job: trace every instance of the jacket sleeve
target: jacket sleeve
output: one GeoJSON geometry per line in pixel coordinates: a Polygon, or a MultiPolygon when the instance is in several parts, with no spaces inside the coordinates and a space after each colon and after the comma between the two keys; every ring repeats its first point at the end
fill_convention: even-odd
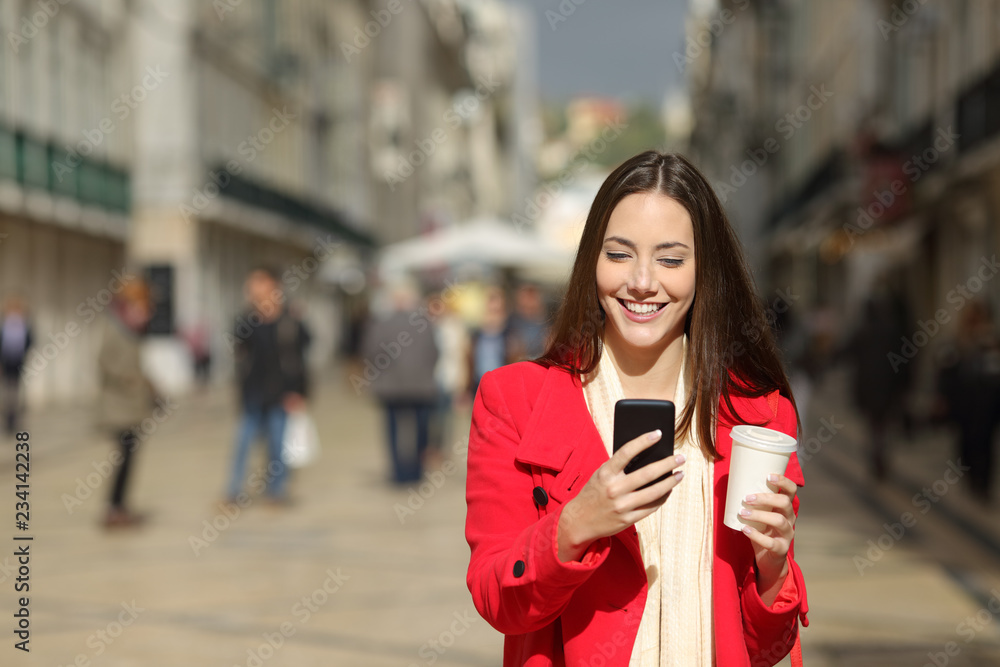
{"type": "Polygon", "coordinates": [[[560,510],[540,517],[532,499],[533,484],[530,469],[515,461],[520,422],[527,422],[528,415],[512,416],[494,371],[484,376],[475,400],[469,441],[466,536],[472,552],[466,580],[478,611],[497,630],[509,636],[538,630],[551,623],[563,612],[575,591],[607,557],[611,540],[603,539],[593,543],[579,561],[564,563],[558,558],[556,537],[560,510]]]}
{"type": "MultiPolygon", "coordinates": [[[[788,554],[789,572],[772,605],[766,605],[760,597],[757,589],[755,568],[751,557],[749,570],[745,574],[740,593],[745,640],[752,664],[776,664],[790,651],[798,635],[798,622],[801,617],[803,626],[808,626],[807,613],[808,609],[805,584],[802,571],[794,560],[794,537],[788,554]]],[[[778,402],[775,418],[768,426],[796,438],[797,432],[797,420],[790,401],[782,397],[778,402]]],[[[805,483],[797,456],[793,454],[789,462],[785,475],[800,487],[805,483]]],[[[793,501],[793,511],[798,515],[799,499],[797,494],[793,501]]]]}
{"type": "Polygon", "coordinates": [[[306,355],[311,339],[308,329],[302,320],[293,317],[288,320],[292,325],[289,329],[294,332],[283,343],[279,337],[279,344],[285,347],[279,352],[287,362],[283,368],[283,379],[285,393],[296,393],[306,398],[309,398],[309,376],[306,359],[306,355]]]}
{"type": "Polygon", "coordinates": [[[97,361],[100,382],[102,390],[127,394],[145,390],[155,393],[151,384],[139,364],[137,356],[123,353],[128,343],[125,335],[119,332],[115,323],[108,321],[105,325],[100,344],[97,361]]]}
{"type": "Polygon", "coordinates": [[[250,363],[249,357],[250,349],[248,339],[253,330],[248,331],[244,329],[247,325],[241,322],[241,318],[237,318],[233,324],[231,336],[232,336],[231,349],[234,358],[235,374],[235,378],[240,386],[248,374],[250,363]]]}
{"type": "Polygon", "coordinates": [[[300,366],[300,375],[297,385],[297,389],[302,396],[308,398],[311,396],[311,391],[310,372],[307,359],[307,354],[312,342],[312,335],[309,329],[303,321],[299,319],[298,324],[298,348],[297,353],[300,366]]]}

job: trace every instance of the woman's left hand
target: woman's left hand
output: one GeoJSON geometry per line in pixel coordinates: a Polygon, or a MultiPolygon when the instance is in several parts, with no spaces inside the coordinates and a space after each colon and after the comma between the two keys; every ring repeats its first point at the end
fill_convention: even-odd
{"type": "Polygon", "coordinates": [[[788,572],[788,554],[794,535],[795,515],[792,502],[798,490],[797,484],[782,475],[769,475],[767,486],[775,492],[753,494],[744,498],[744,507],[740,513],[742,519],[756,523],[761,529],[748,525],[742,530],[749,538],[753,546],[757,568],[758,593],[767,605],[772,603],[788,572]]]}

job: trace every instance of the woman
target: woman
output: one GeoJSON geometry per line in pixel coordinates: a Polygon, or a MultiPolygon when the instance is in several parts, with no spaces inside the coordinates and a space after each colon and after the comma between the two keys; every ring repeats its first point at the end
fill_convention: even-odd
{"type": "Polygon", "coordinates": [[[107,529],[136,528],[146,520],[145,515],[133,512],[126,501],[127,489],[133,474],[135,454],[144,438],[141,428],[143,421],[151,416],[157,404],[158,392],[142,368],[141,353],[142,341],[153,313],[153,304],[148,284],[139,277],[127,281],[115,296],[104,323],[97,360],[99,381],[98,412],[99,424],[115,438],[119,447],[110,457],[116,468],[108,508],[102,524],[107,529]]]}
{"type": "Polygon", "coordinates": [[[466,533],[472,552],[467,580],[479,613],[506,636],[504,665],[769,665],[778,662],[795,644],[799,617],[806,623],[805,586],[791,549],[802,473],[794,454],[784,475],[771,475],[768,492],[745,498],[743,517],[766,527],[761,533],[746,525],[742,534],[722,524],[733,425],[744,423],[762,424],[795,436],[797,417],[784,373],[735,236],[707,180],[682,156],[645,152],[622,164],[604,182],[589,213],[566,295],[544,357],[500,368],[484,376],[475,402],[469,448],[466,533]],[[614,402],[621,398],[673,399],[678,411],[674,456],[625,475],[625,464],[659,437],[657,432],[638,437],[610,456],[614,402]],[[645,489],[639,487],[674,469],[674,475],[645,489]]]}

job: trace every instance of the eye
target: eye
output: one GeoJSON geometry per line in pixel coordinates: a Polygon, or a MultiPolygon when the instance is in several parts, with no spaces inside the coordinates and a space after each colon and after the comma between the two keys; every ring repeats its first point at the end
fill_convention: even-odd
{"type": "Polygon", "coordinates": [[[658,260],[661,264],[667,267],[678,267],[682,265],[684,261],[683,259],[675,258],[662,258],[658,260]]]}
{"type": "Polygon", "coordinates": [[[606,251],[605,254],[608,259],[614,261],[624,261],[628,259],[629,255],[625,253],[621,252],[606,251]]]}

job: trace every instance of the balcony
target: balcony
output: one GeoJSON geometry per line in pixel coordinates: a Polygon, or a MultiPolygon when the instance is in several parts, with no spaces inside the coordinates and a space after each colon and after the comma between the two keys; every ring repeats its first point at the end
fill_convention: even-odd
{"type": "Polygon", "coordinates": [[[0,179],[13,181],[27,189],[42,190],[56,196],[74,199],[80,204],[99,208],[109,212],[127,215],[130,210],[130,178],[128,172],[106,162],[83,156],[76,156],[71,160],[64,147],[57,146],[54,142],[41,140],[20,130],[13,130],[0,126],[0,179]]]}
{"type": "MultiPolygon", "coordinates": [[[[325,230],[346,241],[368,249],[374,248],[377,244],[372,237],[351,227],[341,213],[291,195],[280,192],[267,186],[243,177],[230,174],[230,181],[219,188],[221,194],[236,201],[289,219],[302,224],[308,224],[325,230]]],[[[213,171],[226,174],[226,167],[218,164],[213,171]]]]}

